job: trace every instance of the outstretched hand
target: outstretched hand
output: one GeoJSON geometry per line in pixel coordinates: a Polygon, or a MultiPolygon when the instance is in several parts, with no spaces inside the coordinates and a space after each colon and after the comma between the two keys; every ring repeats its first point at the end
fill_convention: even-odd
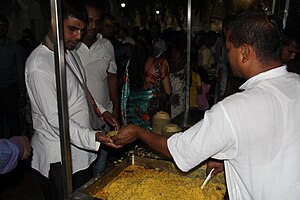
{"type": "Polygon", "coordinates": [[[101,132],[97,132],[96,135],[96,140],[109,147],[115,148],[119,148],[122,147],[122,146],[114,144],[112,139],[108,136],[105,134],[101,132]]]}
{"type": "Polygon", "coordinates": [[[137,138],[137,132],[139,128],[140,127],[131,124],[130,125],[126,125],[121,128],[116,136],[111,137],[111,138],[116,145],[123,146],[132,142],[136,140],[137,138]]]}

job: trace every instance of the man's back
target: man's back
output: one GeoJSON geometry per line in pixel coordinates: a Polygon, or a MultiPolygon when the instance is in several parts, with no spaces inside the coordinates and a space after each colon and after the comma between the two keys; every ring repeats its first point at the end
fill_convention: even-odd
{"type": "MultiPolygon", "coordinates": [[[[299,199],[300,193],[300,182],[299,178],[300,174],[298,168],[300,164],[299,158],[300,154],[300,139],[299,135],[300,129],[299,117],[300,107],[300,79],[298,75],[286,72],[285,67],[274,69],[248,80],[244,86],[245,92],[234,95],[225,100],[221,103],[225,111],[225,115],[228,116],[228,121],[232,128],[229,134],[233,134],[235,150],[224,157],[226,173],[229,185],[233,189],[230,195],[232,199],[237,199],[242,196],[245,199],[299,199]],[[274,181],[274,185],[269,183],[274,181]],[[253,194],[250,197],[249,193],[253,194]]],[[[217,157],[221,156],[224,152],[215,156],[217,157]]]]}

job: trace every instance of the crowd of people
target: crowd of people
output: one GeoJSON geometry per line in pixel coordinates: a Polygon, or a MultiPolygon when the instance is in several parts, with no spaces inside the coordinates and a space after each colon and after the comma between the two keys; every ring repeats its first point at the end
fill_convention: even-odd
{"type": "MultiPolygon", "coordinates": [[[[249,11],[239,15],[230,15],[224,19],[222,33],[202,30],[196,33],[192,41],[191,70],[187,70],[185,32],[172,29],[161,30],[159,22],[150,22],[147,28],[133,27],[129,29],[121,26],[113,15],[105,13],[95,1],[89,0],[82,2],[64,0],[62,5],[65,57],[67,82],[66,88],[68,107],[73,183],[74,191],[94,176],[106,170],[109,152],[123,147],[139,138],[156,151],[172,158],[181,170],[188,171],[209,158],[223,160],[218,162],[208,161],[208,169],[215,168],[214,174],[224,169],[230,199],[299,199],[300,180],[296,169],[299,163],[296,159],[300,146],[297,134],[300,128],[297,122],[297,114],[300,108],[299,83],[298,69],[300,46],[299,36],[293,30],[298,26],[290,25],[282,30],[274,19],[259,11],[249,11]],[[203,111],[209,110],[202,120],[186,131],[176,134],[169,138],[152,133],[152,118],[159,111],[165,111],[174,119],[185,111],[187,99],[192,109],[203,111]],[[118,130],[118,136],[110,137],[105,133],[111,130],[118,130]],[[277,179],[278,184],[274,186],[272,180],[275,171],[280,174],[277,179]],[[191,81],[190,85],[186,85],[187,76],[191,81]],[[289,192],[289,187],[294,188],[293,192],[289,192]],[[187,98],[187,88],[191,95],[187,98]],[[292,179],[292,172],[297,174],[292,179]]],[[[31,167],[38,171],[42,190],[46,200],[64,199],[63,182],[63,169],[60,148],[60,138],[54,58],[54,42],[53,27],[49,27],[49,31],[42,42],[38,44],[31,30],[27,28],[23,30],[22,38],[17,43],[7,37],[9,23],[6,16],[0,14],[0,107],[0,174],[7,173],[16,167],[19,161],[31,157],[31,167]]]]}

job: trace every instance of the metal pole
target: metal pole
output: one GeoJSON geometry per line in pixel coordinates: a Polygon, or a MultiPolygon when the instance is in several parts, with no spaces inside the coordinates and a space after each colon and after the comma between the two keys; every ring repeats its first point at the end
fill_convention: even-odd
{"type": "Polygon", "coordinates": [[[54,39],[54,49],[55,71],[56,75],[57,97],[58,110],[59,128],[60,136],[61,152],[63,171],[63,179],[64,199],[70,199],[72,192],[72,169],[71,158],[70,141],[69,128],[68,107],[67,96],[66,77],[65,54],[63,36],[63,28],[62,11],[62,7],[61,0],[51,0],[51,23],[54,39]]]}
{"type": "Polygon", "coordinates": [[[276,14],[275,13],[276,1],[277,0],[273,0],[272,7],[272,15],[276,14]]]}
{"type": "Polygon", "coordinates": [[[187,126],[189,107],[189,101],[190,97],[189,93],[190,79],[190,70],[191,65],[190,61],[191,49],[191,34],[192,36],[191,29],[191,0],[188,0],[187,15],[187,59],[186,82],[186,107],[184,116],[184,120],[183,124],[185,128],[187,126]]]}
{"type": "Polygon", "coordinates": [[[286,23],[288,15],[289,9],[290,0],[286,0],[284,12],[283,23],[283,30],[286,26],[286,23]]]}

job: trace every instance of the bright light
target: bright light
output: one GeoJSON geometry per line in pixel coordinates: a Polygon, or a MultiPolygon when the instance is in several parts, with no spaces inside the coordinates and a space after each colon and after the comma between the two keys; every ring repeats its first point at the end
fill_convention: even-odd
{"type": "Polygon", "coordinates": [[[127,5],[125,3],[121,3],[121,7],[123,8],[127,5]]]}
{"type": "Polygon", "coordinates": [[[156,10],[156,14],[159,15],[160,13],[160,11],[158,10],[156,10]]]}

